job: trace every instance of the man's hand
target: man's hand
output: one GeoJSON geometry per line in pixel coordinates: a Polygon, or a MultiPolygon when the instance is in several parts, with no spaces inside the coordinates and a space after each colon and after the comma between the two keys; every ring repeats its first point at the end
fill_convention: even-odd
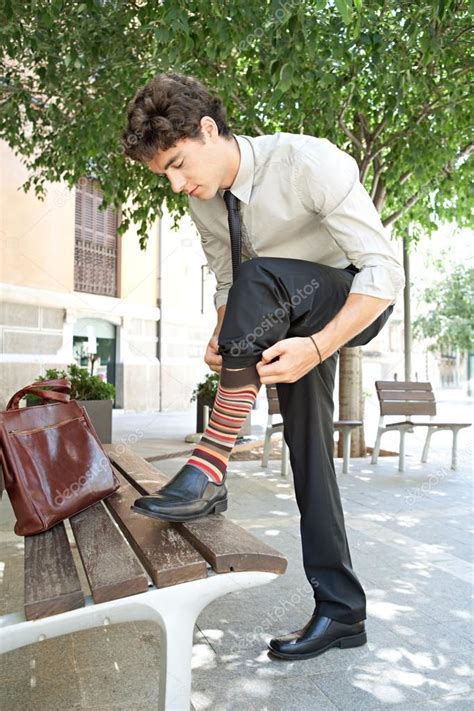
{"type": "Polygon", "coordinates": [[[207,346],[205,355],[204,360],[205,362],[213,372],[220,373],[222,366],[222,356],[218,354],[218,337],[215,333],[211,338],[207,346]]]}
{"type": "Polygon", "coordinates": [[[207,346],[204,358],[205,362],[213,372],[220,373],[222,366],[222,357],[218,353],[218,339],[225,313],[226,306],[224,303],[217,311],[217,323],[212,336],[207,346]]]}
{"type": "Polygon", "coordinates": [[[289,383],[294,383],[319,364],[319,356],[310,338],[306,337],[292,337],[278,342],[266,350],[262,352],[262,359],[256,366],[262,384],[289,383]],[[271,362],[276,357],[280,358],[272,364],[271,362]]]}

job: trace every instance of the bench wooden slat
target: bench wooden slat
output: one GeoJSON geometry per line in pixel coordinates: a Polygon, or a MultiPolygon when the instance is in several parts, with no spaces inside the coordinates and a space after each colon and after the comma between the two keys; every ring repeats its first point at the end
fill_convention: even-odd
{"type": "Polygon", "coordinates": [[[288,566],[286,558],[264,542],[260,541],[241,527],[219,514],[213,514],[202,519],[186,523],[176,524],[192,544],[206,559],[217,573],[223,573],[255,570],[283,574],[288,566]]]}
{"type": "Polygon", "coordinates": [[[277,389],[275,385],[267,385],[266,389],[268,404],[268,414],[273,415],[280,414],[280,408],[277,389]]]}
{"type": "MultiPolygon", "coordinates": [[[[187,523],[178,523],[172,524],[202,555],[210,564],[216,572],[242,571],[255,570],[282,573],[286,571],[287,561],[283,556],[270,546],[262,542],[231,521],[220,515],[213,514],[202,519],[187,523]]],[[[110,445],[107,450],[112,459],[130,467],[139,480],[140,488],[147,488],[146,493],[152,493],[168,480],[158,471],[131,450],[116,455],[110,445]]],[[[168,524],[157,519],[148,519],[152,526],[159,522],[167,526],[168,524]]],[[[130,513],[142,519],[146,517],[130,513]]],[[[115,494],[105,500],[109,502],[115,494]]]]}
{"type": "Polygon", "coordinates": [[[94,602],[98,603],[139,593],[148,590],[148,578],[137,558],[112,520],[101,502],[94,505],[70,518],[70,522],[80,555],[88,580],[94,602]]]}
{"type": "Polygon", "coordinates": [[[375,381],[375,386],[377,390],[396,390],[419,391],[432,391],[432,386],[430,382],[406,381],[375,381]]]}
{"type": "Polygon", "coordinates": [[[432,416],[436,415],[436,403],[431,383],[427,382],[405,381],[376,381],[375,384],[380,406],[380,412],[381,416],[392,415],[419,415],[432,416]]]}
{"type": "Polygon", "coordinates": [[[156,469],[153,465],[149,463],[130,449],[121,444],[105,444],[104,448],[107,454],[116,467],[131,484],[143,495],[153,492],[168,482],[168,478],[156,469]]]}
{"type": "Polygon", "coordinates": [[[435,397],[433,391],[412,391],[400,390],[396,391],[386,390],[379,390],[378,393],[379,400],[384,402],[391,401],[404,401],[417,402],[434,401],[435,397]]]}
{"type": "Polygon", "coordinates": [[[206,561],[179,532],[172,524],[158,519],[154,519],[131,511],[130,507],[136,498],[141,495],[125,478],[119,471],[114,470],[122,485],[118,490],[104,500],[105,504],[127,539],[146,570],[157,587],[166,587],[180,583],[207,577],[208,573],[206,561]]]}
{"type": "Polygon", "coordinates": [[[444,428],[453,427],[467,427],[471,426],[471,423],[449,422],[427,421],[399,421],[401,422],[388,423],[384,426],[388,428],[392,427],[396,428],[396,427],[404,425],[418,427],[434,427],[432,428],[440,427],[444,428]]]}
{"type": "Polygon", "coordinates": [[[435,402],[426,402],[422,403],[418,402],[390,402],[382,401],[380,404],[380,414],[384,416],[387,415],[428,415],[426,416],[436,415],[436,406],[435,402]]]}
{"type": "Polygon", "coordinates": [[[84,597],[65,528],[63,523],[59,523],[49,530],[42,533],[25,537],[24,580],[24,612],[27,620],[37,619],[79,608],[85,606],[84,597]]]}
{"type": "MultiPolygon", "coordinates": [[[[276,385],[267,385],[266,388],[268,404],[268,415],[274,415],[281,414],[276,385]]],[[[360,420],[338,420],[333,423],[335,429],[349,427],[354,427],[362,426],[364,423],[360,420]]],[[[283,429],[283,422],[279,422],[271,425],[273,429],[283,429]]]]}

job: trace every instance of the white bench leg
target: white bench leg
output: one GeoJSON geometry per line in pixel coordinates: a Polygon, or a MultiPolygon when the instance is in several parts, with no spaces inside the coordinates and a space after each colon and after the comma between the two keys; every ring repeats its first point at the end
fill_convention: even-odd
{"type": "Polygon", "coordinates": [[[456,471],[457,467],[457,441],[459,430],[458,428],[453,428],[452,432],[453,432],[452,452],[452,456],[451,469],[456,471]]]}
{"type": "Polygon", "coordinates": [[[384,431],[383,429],[378,429],[376,439],[374,444],[372,456],[371,460],[371,464],[377,464],[378,459],[380,451],[381,442],[381,438],[384,431]]]}
{"type": "Polygon", "coordinates": [[[24,615],[18,613],[6,615],[0,618],[0,651],[5,652],[49,638],[108,624],[140,620],[156,621],[162,630],[163,648],[159,689],[159,711],[187,711],[190,707],[192,646],[194,625],[199,614],[210,602],[228,593],[269,583],[277,577],[275,573],[250,571],[211,575],[207,578],[161,589],[151,588],[146,592],[95,605],[89,595],[84,607],[37,620],[26,621],[24,615]]]}
{"type": "Polygon", "coordinates": [[[405,464],[405,438],[406,432],[402,428],[400,431],[400,435],[399,458],[399,464],[398,469],[400,472],[404,472],[405,464]]]}
{"type": "Polygon", "coordinates": [[[282,440],[282,455],[281,476],[288,478],[289,464],[289,449],[283,437],[282,440]]]}
{"type": "Polygon", "coordinates": [[[272,427],[271,425],[266,428],[264,444],[263,454],[261,466],[264,468],[268,467],[271,444],[272,427]]]}
{"type": "Polygon", "coordinates": [[[429,449],[432,435],[434,431],[433,427],[428,427],[427,433],[423,449],[421,460],[422,463],[426,463],[428,458],[429,449]]]}
{"type": "Polygon", "coordinates": [[[342,432],[343,440],[343,459],[342,474],[348,474],[349,468],[350,459],[351,441],[351,430],[344,428],[342,432]]]}
{"type": "Polygon", "coordinates": [[[160,626],[162,630],[161,645],[159,693],[159,711],[181,711],[181,709],[189,709],[190,703],[192,676],[191,665],[194,627],[199,611],[189,608],[178,610],[172,608],[168,610],[161,609],[161,622],[160,626]]]}

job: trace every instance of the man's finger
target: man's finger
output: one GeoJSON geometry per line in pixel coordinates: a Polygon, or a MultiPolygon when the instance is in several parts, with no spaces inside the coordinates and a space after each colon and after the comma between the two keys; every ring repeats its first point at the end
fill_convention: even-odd
{"type": "Polygon", "coordinates": [[[215,358],[210,357],[206,359],[206,363],[210,366],[217,367],[221,367],[222,365],[222,360],[218,358],[215,357],[215,358]]]}
{"type": "Polygon", "coordinates": [[[261,356],[264,361],[268,362],[272,360],[276,357],[281,355],[284,351],[284,346],[280,343],[282,342],[278,342],[269,348],[262,352],[261,356]]]}
{"type": "Polygon", "coordinates": [[[282,376],[264,376],[266,377],[261,377],[260,380],[262,385],[271,385],[275,384],[280,383],[290,382],[290,380],[282,376]]]}
{"type": "Polygon", "coordinates": [[[275,376],[282,375],[283,370],[278,362],[269,364],[264,364],[261,362],[256,365],[259,376],[275,376]]]}

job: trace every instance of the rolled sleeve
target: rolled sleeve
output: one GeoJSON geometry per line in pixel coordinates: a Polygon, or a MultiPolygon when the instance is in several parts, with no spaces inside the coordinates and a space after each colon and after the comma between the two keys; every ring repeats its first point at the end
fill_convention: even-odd
{"type": "Polygon", "coordinates": [[[354,158],[328,141],[324,141],[317,152],[308,151],[301,162],[297,184],[298,194],[305,207],[318,215],[321,224],[343,252],[349,261],[360,270],[352,282],[351,293],[360,293],[395,302],[405,283],[403,267],[381,221],[380,217],[369,195],[359,179],[359,168],[354,158]]]}
{"type": "Polygon", "coordinates": [[[201,244],[209,267],[214,274],[217,282],[217,287],[213,297],[216,310],[227,303],[228,295],[232,282],[232,271],[229,257],[230,253],[200,221],[191,210],[191,217],[201,237],[201,244]]]}
{"type": "Polygon", "coordinates": [[[351,263],[361,270],[355,275],[351,288],[351,293],[360,293],[394,302],[405,285],[404,269],[392,243],[386,233],[378,213],[369,195],[358,179],[347,196],[332,212],[323,219],[323,223],[333,238],[344,252],[351,263]]]}

